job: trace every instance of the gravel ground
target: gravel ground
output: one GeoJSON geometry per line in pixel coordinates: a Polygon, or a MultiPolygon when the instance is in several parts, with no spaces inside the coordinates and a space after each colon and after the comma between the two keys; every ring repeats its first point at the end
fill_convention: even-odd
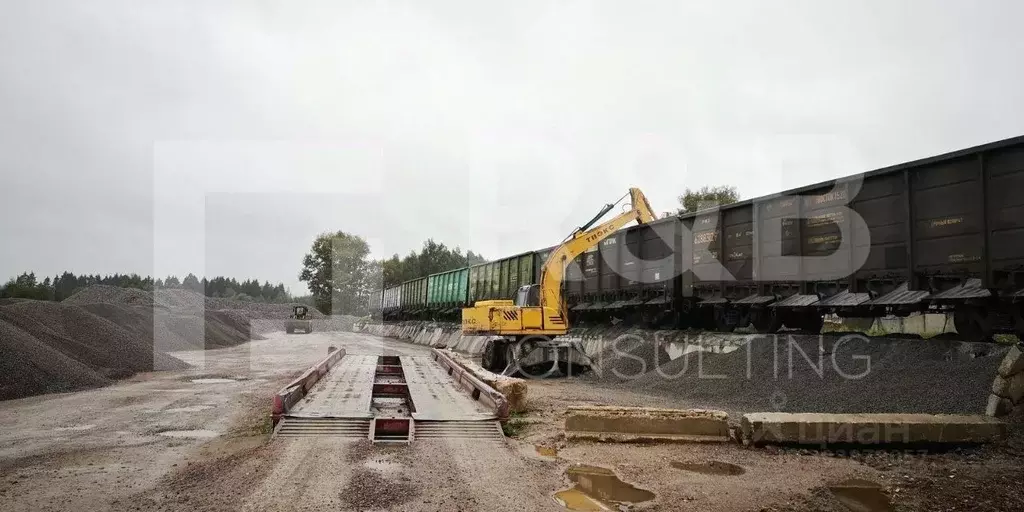
{"type": "Polygon", "coordinates": [[[1024,436],[985,448],[941,453],[869,452],[859,454],[768,448],[749,448],[734,444],[637,445],[633,444],[567,443],[562,434],[565,407],[582,403],[618,405],[687,406],[686,400],[664,394],[649,394],[581,378],[530,382],[530,407],[519,436],[505,441],[420,440],[408,446],[372,447],[363,441],[309,438],[268,440],[261,427],[269,397],[281,384],[323,356],[328,345],[347,349],[351,353],[425,353],[425,347],[358,334],[317,332],[307,336],[269,335],[268,339],[222,350],[175,353],[177,357],[203,368],[141,375],[102,389],[0,402],[0,497],[6,510],[409,510],[563,510],[552,501],[552,494],[569,486],[564,474],[571,464],[595,465],[613,470],[624,481],[655,494],[654,500],[636,505],[634,510],[846,510],[826,488],[853,477],[877,482],[899,510],[1020,510],[1019,473],[1024,461],[1024,436]],[[744,475],[706,475],[672,467],[673,462],[708,464],[715,461],[742,466],[744,475]],[[215,439],[166,438],[160,431],[201,428],[217,434],[215,439]],[[190,382],[197,377],[234,377],[235,382],[213,385],[190,382]],[[542,456],[535,451],[536,444],[559,449],[556,456],[542,456]]]}
{"type": "Polygon", "coordinates": [[[644,394],[668,396],[696,405],[735,412],[768,411],[806,412],[983,413],[992,379],[1007,347],[991,344],[974,344],[955,341],[797,335],[749,335],[714,336],[713,344],[704,339],[699,343],[696,335],[689,342],[691,352],[683,353],[687,345],[682,343],[656,347],[652,339],[643,343],[627,342],[608,348],[599,355],[597,371],[582,377],[596,385],[627,389],[644,394]]]}

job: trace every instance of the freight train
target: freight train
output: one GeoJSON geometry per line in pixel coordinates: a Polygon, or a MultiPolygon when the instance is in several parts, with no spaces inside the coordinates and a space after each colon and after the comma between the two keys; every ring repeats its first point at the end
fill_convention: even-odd
{"type": "MultiPolygon", "coordinates": [[[[563,284],[571,325],[618,323],[657,328],[695,328],[728,331],[747,326],[768,334],[784,328],[813,332],[821,330],[823,316],[858,317],[902,316],[922,312],[952,312],[957,333],[967,341],[989,340],[995,333],[1014,333],[1024,340],[1024,140],[1022,136],[701,211],[674,216],[620,230],[570,264],[563,284]]],[[[458,321],[462,308],[481,300],[510,299],[521,285],[537,283],[541,267],[552,247],[409,281],[374,294],[370,305],[385,322],[415,319],[458,321]]]]}

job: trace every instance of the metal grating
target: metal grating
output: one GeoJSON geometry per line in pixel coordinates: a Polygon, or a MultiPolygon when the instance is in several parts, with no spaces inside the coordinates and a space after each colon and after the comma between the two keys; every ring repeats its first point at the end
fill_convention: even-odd
{"type": "Polygon", "coordinates": [[[501,441],[504,437],[499,421],[415,421],[414,437],[417,440],[445,438],[443,439],[475,439],[501,441]]]}
{"type": "Polygon", "coordinates": [[[369,439],[370,419],[285,417],[278,427],[275,433],[275,437],[331,437],[361,439],[369,439]]]}

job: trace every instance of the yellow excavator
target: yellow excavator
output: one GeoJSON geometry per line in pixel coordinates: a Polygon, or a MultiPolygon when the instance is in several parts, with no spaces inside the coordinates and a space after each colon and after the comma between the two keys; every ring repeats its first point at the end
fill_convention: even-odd
{"type": "Polygon", "coordinates": [[[553,338],[566,334],[569,327],[567,310],[562,293],[562,282],[567,264],[633,220],[642,224],[654,221],[656,217],[646,198],[638,188],[629,188],[630,208],[611,219],[594,227],[596,223],[624,199],[625,195],[614,203],[607,204],[586,224],[578,228],[552,252],[542,267],[538,284],[527,285],[518,289],[514,300],[495,300],[479,301],[462,310],[462,333],[469,335],[482,335],[498,337],[487,342],[482,359],[484,368],[507,375],[517,373],[526,374],[527,364],[532,368],[547,368],[544,374],[531,376],[550,376],[557,369],[567,375],[575,367],[589,368],[591,362],[577,342],[558,341],[553,338]]]}

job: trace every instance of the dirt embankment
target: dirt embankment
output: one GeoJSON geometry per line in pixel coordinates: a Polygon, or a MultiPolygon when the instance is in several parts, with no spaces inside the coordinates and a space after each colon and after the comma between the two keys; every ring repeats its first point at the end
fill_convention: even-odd
{"type": "MultiPolygon", "coordinates": [[[[164,352],[231,347],[261,337],[252,327],[253,321],[287,318],[291,311],[290,304],[260,304],[222,299],[209,299],[187,290],[159,290],[155,292],[98,285],[89,287],[60,303],[26,300],[0,302],[0,375],[0,399],[11,399],[45,393],[62,392],[105,385],[116,379],[125,378],[138,372],[185,368],[186,364],[164,352]]],[[[315,318],[323,318],[318,312],[311,312],[315,318]]]]}

